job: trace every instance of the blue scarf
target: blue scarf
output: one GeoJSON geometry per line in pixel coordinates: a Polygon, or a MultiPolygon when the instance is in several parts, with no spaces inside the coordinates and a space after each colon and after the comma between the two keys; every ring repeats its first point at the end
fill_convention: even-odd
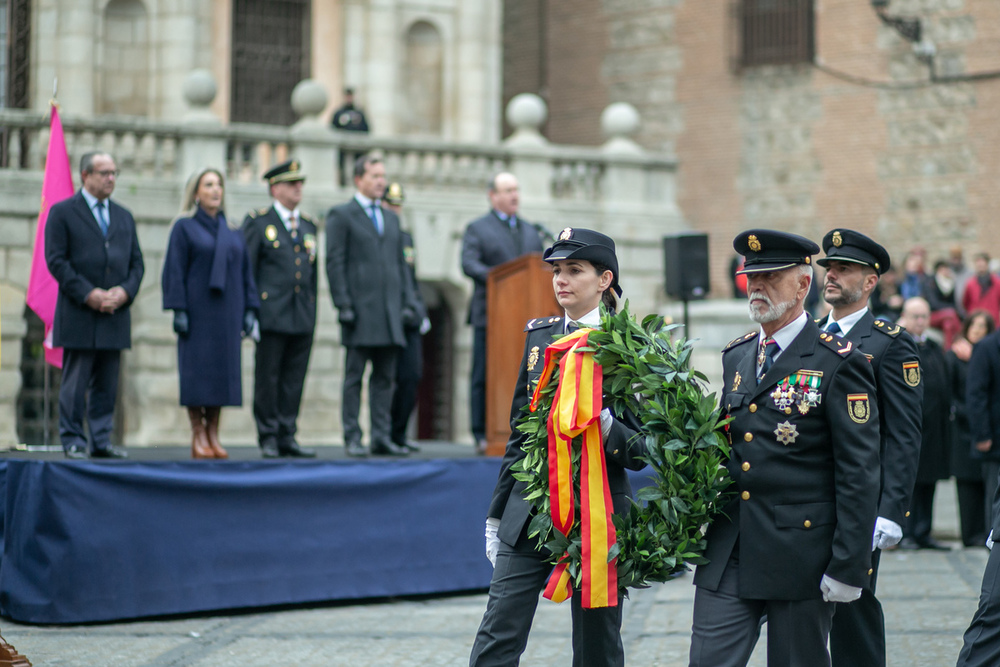
{"type": "Polygon", "coordinates": [[[209,288],[223,293],[225,288],[227,272],[226,245],[222,231],[228,229],[224,213],[220,210],[214,219],[199,206],[195,212],[194,219],[204,226],[212,233],[216,240],[210,273],[209,288]]]}

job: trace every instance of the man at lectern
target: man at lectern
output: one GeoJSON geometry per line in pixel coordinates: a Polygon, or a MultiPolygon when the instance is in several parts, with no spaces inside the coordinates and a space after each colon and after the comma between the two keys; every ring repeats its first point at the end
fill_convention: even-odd
{"type": "Polygon", "coordinates": [[[490,179],[488,186],[490,209],[485,215],[469,223],[464,233],[462,251],[462,269],[474,282],[474,290],[469,308],[468,321],[474,328],[473,353],[470,388],[470,425],[477,452],[484,455],[486,447],[486,330],[487,324],[486,301],[486,283],[489,272],[495,267],[523,255],[543,250],[538,227],[519,217],[519,186],[517,178],[512,173],[500,172],[490,179]]]}

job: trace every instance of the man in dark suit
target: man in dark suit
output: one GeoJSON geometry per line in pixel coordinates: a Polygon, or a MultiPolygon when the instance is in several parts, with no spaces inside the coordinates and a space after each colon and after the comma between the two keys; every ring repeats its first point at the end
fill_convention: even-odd
{"type": "Polygon", "coordinates": [[[397,354],[405,344],[404,327],[418,324],[411,288],[406,276],[406,266],[398,217],[390,211],[382,209],[380,200],[386,187],[385,168],[380,159],[368,155],[358,158],[354,167],[355,196],[351,201],[331,209],[327,221],[327,271],[331,294],[341,325],[341,342],[346,347],[342,408],[342,418],[346,453],[352,456],[365,456],[367,452],[361,443],[362,434],[358,421],[362,378],[369,361],[372,366],[369,388],[369,408],[371,419],[371,453],[378,455],[406,456],[408,452],[390,441],[390,414],[397,354]]]}
{"type": "Polygon", "coordinates": [[[305,176],[295,159],[275,166],[264,175],[273,201],[271,206],[251,212],[245,219],[242,227],[261,304],[259,315],[260,338],[256,345],[254,397],[253,410],[262,454],[265,458],[288,457],[315,457],[315,450],[301,447],[295,437],[303,387],[312,345],[316,319],[317,271],[315,265],[317,253],[317,234],[315,224],[299,210],[305,176]]]}
{"type": "MultiPolygon", "coordinates": [[[[1000,446],[1000,329],[983,339],[975,346],[969,365],[966,393],[968,415],[978,415],[980,419],[970,419],[970,426],[973,443],[956,443],[956,446],[974,446],[979,452],[989,452],[1000,446]]],[[[991,530],[987,543],[991,551],[983,577],[978,609],[964,635],[964,643],[956,667],[992,667],[1000,663],[1000,551],[992,542],[1000,533],[1000,485],[992,497],[993,504],[991,530]]]]}
{"type": "Polygon", "coordinates": [[[126,452],[110,442],[118,383],[121,350],[130,347],[130,306],[139,288],[144,270],[134,219],[129,211],[110,200],[118,173],[114,159],[106,152],[89,152],[82,156],[80,168],[83,187],[75,196],[51,206],[45,230],[45,256],[49,270],[60,287],[53,328],[53,346],[64,348],[62,381],[59,400],[60,436],[65,453],[70,458],[86,458],[87,440],[83,425],[85,416],[90,428],[91,456],[101,458],[126,458],[126,452]]]}
{"type": "Polygon", "coordinates": [[[473,350],[470,389],[470,426],[478,453],[486,453],[486,330],[487,324],[486,301],[486,283],[489,272],[495,267],[525,254],[543,251],[542,243],[536,227],[518,216],[519,202],[519,183],[513,174],[504,172],[495,175],[488,184],[488,192],[491,208],[489,212],[468,225],[463,236],[462,255],[462,271],[474,281],[474,289],[469,308],[468,321],[474,328],[473,350]]]}
{"type": "Polygon", "coordinates": [[[890,257],[885,248],[863,234],[847,229],[829,231],[822,243],[826,256],[816,261],[826,269],[823,294],[825,300],[833,307],[832,312],[818,323],[821,329],[848,340],[869,359],[875,376],[880,427],[881,482],[876,524],[872,542],[873,575],[858,601],[837,606],[830,635],[831,658],[836,667],[851,667],[857,665],[884,666],[886,662],[884,619],[881,604],[874,595],[881,550],[900,542],[914,484],[920,452],[923,390],[916,344],[902,327],[874,319],[868,308],[869,297],[877,288],[880,276],[890,269],[890,257]]]}
{"type": "Polygon", "coordinates": [[[827,641],[836,603],[856,600],[871,574],[870,556],[879,484],[878,449],[879,435],[874,376],[868,360],[849,342],[820,331],[803,310],[812,278],[811,255],[820,250],[814,242],[796,235],[762,229],[746,231],[735,238],[734,249],[745,257],[750,318],[761,325],[760,331],[736,339],[723,351],[723,407],[732,420],[728,427],[731,450],[726,466],[733,481],[732,498],[707,532],[707,562],[697,568],[690,666],[695,667],[746,666],[757,638],[760,619],[768,615],[768,665],[829,665],[827,641]]]}

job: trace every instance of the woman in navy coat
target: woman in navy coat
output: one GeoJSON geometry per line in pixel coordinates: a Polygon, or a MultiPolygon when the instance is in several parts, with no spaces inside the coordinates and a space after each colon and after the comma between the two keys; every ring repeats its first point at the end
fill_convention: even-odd
{"type": "Polygon", "coordinates": [[[173,224],[164,261],[162,280],[163,308],[174,310],[174,329],[178,336],[178,363],[180,379],[180,404],[187,407],[192,429],[192,458],[228,458],[219,442],[218,430],[221,407],[242,405],[241,358],[241,337],[252,333],[260,304],[242,234],[228,225],[223,211],[224,179],[218,169],[206,168],[194,175],[187,184],[180,217],[173,224]]]}

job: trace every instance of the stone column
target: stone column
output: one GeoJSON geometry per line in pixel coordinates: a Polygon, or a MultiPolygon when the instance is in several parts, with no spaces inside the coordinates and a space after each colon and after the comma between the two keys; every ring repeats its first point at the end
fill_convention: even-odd
{"type": "Polygon", "coordinates": [[[316,80],[306,79],[298,83],[292,92],[291,101],[293,109],[301,118],[289,129],[293,140],[292,156],[299,160],[310,181],[323,187],[329,187],[333,185],[337,176],[335,166],[339,157],[339,150],[335,148],[332,152],[330,148],[334,133],[330,126],[323,122],[320,117],[328,103],[329,97],[324,86],[316,80]]]}
{"type": "Polygon", "coordinates": [[[545,103],[539,96],[529,93],[522,93],[511,99],[506,108],[506,116],[510,125],[515,128],[513,134],[503,143],[514,155],[511,161],[510,171],[517,176],[524,201],[532,206],[546,207],[552,203],[551,180],[552,169],[548,142],[539,132],[547,117],[547,108],[545,103]]]}
{"type": "Polygon", "coordinates": [[[180,172],[185,179],[199,169],[208,166],[218,168],[225,174],[226,142],[218,133],[221,123],[220,119],[211,112],[210,106],[217,92],[216,80],[208,70],[198,69],[189,73],[183,83],[183,94],[189,108],[182,121],[186,130],[179,147],[180,161],[180,172]]]}

